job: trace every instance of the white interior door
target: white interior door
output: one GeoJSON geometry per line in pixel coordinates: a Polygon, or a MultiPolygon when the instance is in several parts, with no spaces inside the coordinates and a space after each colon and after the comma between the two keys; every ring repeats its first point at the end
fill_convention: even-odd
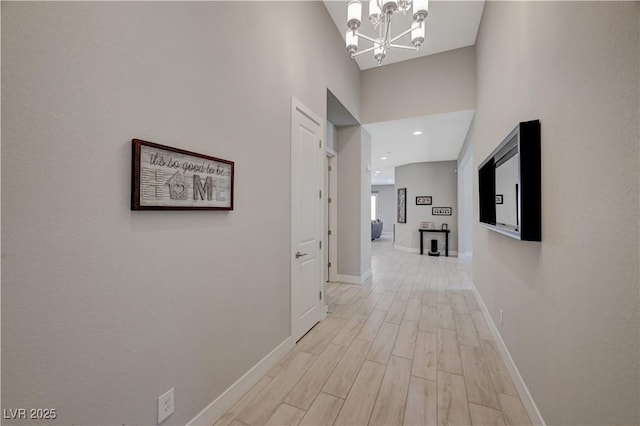
{"type": "Polygon", "coordinates": [[[321,241],[323,218],[323,202],[322,197],[324,152],[322,144],[323,130],[322,120],[293,97],[292,105],[292,226],[291,275],[292,337],[296,342],[321,319],[322,259],[321,241]]]}

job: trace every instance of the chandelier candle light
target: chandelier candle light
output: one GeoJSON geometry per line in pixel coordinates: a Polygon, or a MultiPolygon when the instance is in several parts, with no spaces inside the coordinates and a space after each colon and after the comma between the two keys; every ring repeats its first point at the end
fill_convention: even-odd
{"type": "Polygon", "coordinates": [[[346,48],[352,58],[359,55],[373,51],[374,57],[380,66],[388,50],[392,48],[411,50],[417,53],[425,38],[425,19],[428,14],[428,0],[369,0],[369,18],[374,27],[378,32],[378,38],[372,38],[357,31],[361,24],[362,10],[362,2],[358,0],[352,0],[348,3],[347,12],[346,48]],[[413,8],[413,21],[409,28],[395,37],[391,37],[391,21],[394,13],[399,12],[405,14],[413,8]],[[359,37],[373,43],[373,47],[358,51],[359,37]],[[411,46],[394,44],[397,40],[411,33],[411,46]]]}

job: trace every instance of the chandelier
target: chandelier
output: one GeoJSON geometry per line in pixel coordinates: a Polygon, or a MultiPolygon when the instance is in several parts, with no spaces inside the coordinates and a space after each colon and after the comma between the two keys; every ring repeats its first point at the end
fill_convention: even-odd
{"type": "Polygon", "coordinates": [[[362,14],[362,2],[358,0],[351,0],[347,7],[347,17],[346,48],[352,58],[373,51],[376,60],[380,66],[388,51],[392,48],[410,50],[418,52],[425,38],[425,19],[428,14],[428,0],[369,0],[369,18],[374,27],[378,32],[377,38],[368,36],[359,32],[362,14]],[[413,8],[413,21],[409,28],[394,37],[391,34],[391,21],[394,13],[399,12],[405,14],[413,8]],[[371,47],[358,52],[358,45],[359,37],[373,43],[371,47]],[[411,46],[395,44],[393,43],[411,33],[411,46]]]}

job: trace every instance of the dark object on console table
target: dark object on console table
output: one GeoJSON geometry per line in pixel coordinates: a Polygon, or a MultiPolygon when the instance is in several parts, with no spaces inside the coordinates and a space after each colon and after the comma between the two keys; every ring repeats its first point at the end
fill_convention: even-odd
{"type": "Polygon", "coordinates": [[[429,256],[439,256],[440,254],[438,250],[438,242],[436,239],[432,239],[431,242],[431,248],[429,252],[428,253],[429,256]]]}
{"type": "Polygon", "coordinates": [[[424,249],[423,238],[424,232],[438,232],[445,233],[445,256],[449,257],[448,256],[448,239],[450,231],[451,230],[431,229],[419,229],[420,235],[420,254],[423,255],[424,253],[424,249]]]}

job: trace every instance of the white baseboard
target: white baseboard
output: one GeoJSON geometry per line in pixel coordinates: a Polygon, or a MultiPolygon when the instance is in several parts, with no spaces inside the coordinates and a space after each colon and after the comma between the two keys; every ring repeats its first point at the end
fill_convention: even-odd
{"type": "Polygon", "coordinates": [[[295,345],[291,338],[292,337],[288,337],[248,371],[197,415],[186,424],[189,426],[194,425],[212,425],[227,411],[248,391],[274,367],[295,345]]]}
{"type": "Polygon", "coordinates": [[[474,284],[472,284],[472,289],[478,301],[485,318],[497,344],[499,350],[521,399],[526,410],[531,420],[533,425],[547,426],[526,385],[497,328],[482,298],[474,284]]]}
{"type": "Polygon", "coordinates": [[[372,269],[368,269],[367,271],[360,276],[347,275],[341,274],[337,274],[335,278],[335,282],[339,282],[353,284],[361,284],[371,277],[372,273],[372,269]]]}

